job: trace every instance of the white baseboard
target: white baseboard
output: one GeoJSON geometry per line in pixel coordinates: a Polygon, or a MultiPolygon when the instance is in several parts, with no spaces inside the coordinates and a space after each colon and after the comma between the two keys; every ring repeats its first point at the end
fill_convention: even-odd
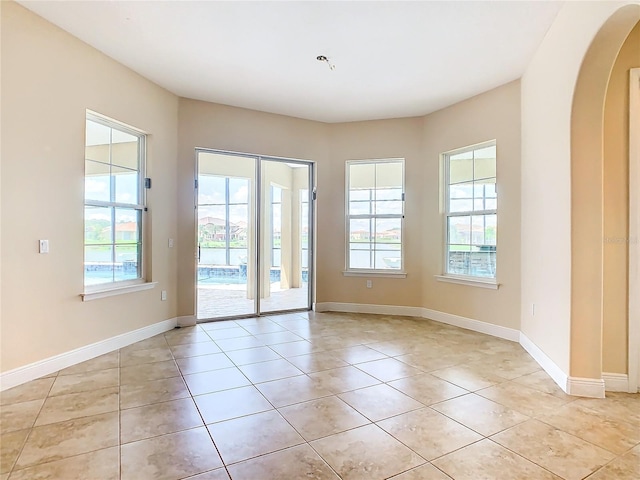
{"type": "Polygon", "coordinates": [[[8,389],[79,363],[119,349],[134,343],[173,329],[177,324],[177,318],[172,318],[129,332],[88,345],[21,367],[0,374],[0,391],[8,389]]]}
{"type": "Polygon", "coordinates": [[[375,314],[384,315],[397,315],[402,316],[423,317],[422,312],[423,308],[419,307],[413,307],[389,305],[361,304],[333,302],[315,303],[315,310],[318,312],[334,312],[357,313],[375,314]]]}
{"type": "Polygon", "coordinates": [[[430,319],[439,322],[517,342],[520,334],[518,330],[447,313],[420,307],[397,306],[391,305],[360,304],[348,303],[326,302],[316,304],[314,309],[318,312],[326,312],[330,311],[337,312],[360,313],[407,316],[430,319]]]}
{"type": "Polygon", "coordinates": [[[636,393],[634,392],[629,392],[629,380],[627,374],[609,373],[602,372],[602,378],[605,384],[605,390],[611,392],[623,392],[636,393]]]}
{"type": "Polygon", "coordinates": [[[520,332],[520,336],[519,343],[546,372],[565,393],[568,393],[568,375],[552,360],[535,344],[527,337],[524,333],[520,332]]]}
{"type": "Polygon", "coordinates": [[[195,326],[197,322],[196,316],[194,315],[189,315],[187,316],[181,316],[177,317],[177,326],[182,327],[195,326]]]}
{"type": "Polygon", "coordinates": [[[434,310],[422,308],[422,317],[443,323],[478,332],[508,340],[518,342],[520,334],[519,330],[514,329],[481,321],[434,310]]]}
{"type": "Polygon", "coordinates": [[[596,398],[605,398],[605,382],[601,379],[575,377],[568,377],[567,388],[566,394],[577,396],[596,398]]]}

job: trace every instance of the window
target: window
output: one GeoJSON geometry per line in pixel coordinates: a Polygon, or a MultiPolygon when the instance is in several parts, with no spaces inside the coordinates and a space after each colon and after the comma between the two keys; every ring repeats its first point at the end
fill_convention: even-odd
{"type": "MultiPolygon", "coordinates": [[[[248,259],[248,252],[247,248],[249,220],[249,178],[221,176],[206,174],[201,174],[198,178],[198,231],[199,261],[200,265],[223,266],[241,266],[246,276],[246,266],[248,259]]],[[[202,271],[208,275],[210,272],[202,271]]]]}
{"type": "Polygon", "coordinates": [[[357,161],[347,162],[347,229],[348,235],[347,262],[347,271],[376,270],[390,273],[404,271],[402,246],[404,194],[404,160],[400,159],[391,160],[357,161]]]}
{"type": "Polygon", "coordinates": [[[272,247],[271,256],[271,266],[277,268],[281,267],[281,251],[282,229],[282,189],[273,185],[271,187],[271,243],[272,247]]]}
{"type": "Polygon", "coordinates": [[[309,189],[300,189],[299,193],[300,199],[300,237],[301,253],[300,262],[302,273],[302,282],[308,282],[309,254],[309,189]]]}
{"type": "Polygon", "coordinates": [[[446,274],[486,278],[496,278],[497,203],[496,180],[496,143],[492,141],[481,145],[458,150],[444,154],[446,222],[446,274]]]}
{"type": "Polygon", "coordinates": [[[144,207],[143,172],[145,160],[145,135],[129,127],[93,114],[87,114],[86,123],[85,152],[84,277],[85,287],[121,282],[133,282],[143,278],[142,258],[143,250],[142,224],[144,207]]]}

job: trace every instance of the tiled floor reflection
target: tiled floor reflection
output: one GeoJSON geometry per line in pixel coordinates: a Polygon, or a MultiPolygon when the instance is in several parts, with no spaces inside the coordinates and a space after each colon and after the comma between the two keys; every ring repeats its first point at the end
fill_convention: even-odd
{"type": "Polygon", "coordinates": [[[640,395],[610,394],[603,401],[566,396],[517,344],[426,320],[370,315],[300,313],[203,324],[171,331],[1,393],[0,480],[180,480],[208,480],[395,479],[400,480],[497,479],[637,480],[640,476],[640,395]]]}

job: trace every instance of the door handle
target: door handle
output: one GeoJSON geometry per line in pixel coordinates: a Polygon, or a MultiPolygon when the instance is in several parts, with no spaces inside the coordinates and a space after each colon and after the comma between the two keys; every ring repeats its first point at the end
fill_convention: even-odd
{"type": "Polygon", "coordinates": [[[201,255],[201,247],[199,243],[198,245],[198,253],[197,255],[198,263],[200,263],[201,255]]]}

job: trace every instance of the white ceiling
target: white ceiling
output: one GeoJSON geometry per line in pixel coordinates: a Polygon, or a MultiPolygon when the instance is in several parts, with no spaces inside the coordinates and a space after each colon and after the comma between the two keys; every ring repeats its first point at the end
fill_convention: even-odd
{"type": "Polygon", "coordinates": [[[326,122],[339,122],[424,115],[508,82],[520,77],[559,10],[561,1],[446,1],[412,2],[390,1],[373,2],[297,1],[291,2],[195,1],[26,1],[21,4],[147,78],[180,96],[326,122]],[[327,64],[316,60],[317,55],[326,55],[337,66],[332,72],[327,64]]]}

